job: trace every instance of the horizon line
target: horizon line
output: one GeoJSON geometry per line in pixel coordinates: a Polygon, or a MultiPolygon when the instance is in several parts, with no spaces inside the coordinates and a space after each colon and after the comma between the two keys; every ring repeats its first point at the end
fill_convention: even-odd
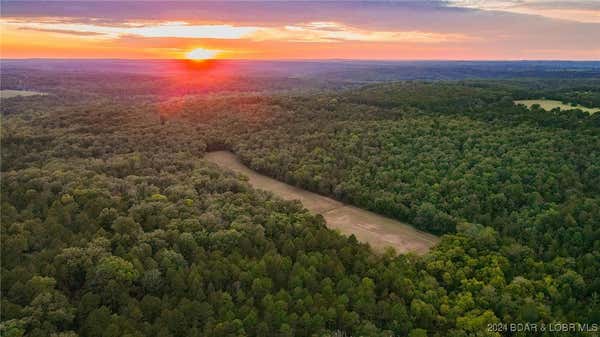
{"type": "Polygon", "coordinates": [[[183,58],[97,58],[90,57],[76,58],[46,57],[10,58],[4,58],[0,57],[0,63],[3,61],[23,61],[46,60],[50,61],[55,60],[88,61],[172,61],[199,62],[237,61],[254,62],[259,61],[276,62],[334,62],[338,61],[349,62],[405,62],[433,62],[437,61],[446,62],[600,62],[600,59],[509,59],[377,59],[355,58],[344,58],[302,59],[294,58],[288,59],[284,58],[262,59],[245,59],[225,58],[209,59],[201,61],[197,61],[183,58]]]}

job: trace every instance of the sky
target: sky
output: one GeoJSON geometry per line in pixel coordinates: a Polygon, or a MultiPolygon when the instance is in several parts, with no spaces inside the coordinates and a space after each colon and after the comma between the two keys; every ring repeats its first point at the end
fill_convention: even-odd
{"type": "Polygon", "coordinates": [[[358,59],[383,60],[600,60],[600,0],[482,0],[414,1],[194,1],[0,1],[0,57],[5,58],[108,58],[149,59],[209,58],[230,59],[358,59]]]}

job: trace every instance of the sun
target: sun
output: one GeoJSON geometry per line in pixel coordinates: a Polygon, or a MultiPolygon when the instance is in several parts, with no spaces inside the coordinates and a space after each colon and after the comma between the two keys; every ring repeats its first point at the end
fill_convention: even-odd
{"type": "Polygon", "coordinates": [[[190,60],[194,60],[199,61],[212,59],[216,57],[219,53],[221,51],[215,50],[209,50],[201,48],[196,48],[186,54],[186,58],[190,60]]]}

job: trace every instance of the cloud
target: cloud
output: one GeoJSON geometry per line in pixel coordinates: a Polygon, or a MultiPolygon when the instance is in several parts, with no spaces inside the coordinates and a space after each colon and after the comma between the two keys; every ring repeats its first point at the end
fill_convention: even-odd
{"type": "Polygon", "coordinates": [[[587,23],[600,23],[600,1],[584,1],[580,0],[576,1],[528,0],[448,0],[450,6],[482,10],[501,11],[520,14],[535,15],[556,19],[587,23]]]}
{"type": "Polygon", "coordinates": [[[455,58],[532,59],[536,58],[559,59],[599,59],[597,38],[600,26],[595,18],[600,8],[600,1],[505,0],[383,1],[192,1],[27,1],[1,1],[2,10],[0,50],[14,57],[36,57],[42,55],[74,55],[124,57],[136,57],[143,51],[153,49],[151,54],[161,58],[160,50],[184,52],[199,47],[229,51],[228,57],[238,52],[248,57],[302,57],[387,58],[455,58]]]}
{"type": "Polygon", "coordinates": [[[34,22],[11,20],[2,20],[3,24],[15,27],[21,30],[31,30],[93,37],[98,38],[115,39],[124,36],[136,36],[154,38],[166,37],[183,38],[210,39],[239,39],[249,35],[258,29],[255,27],[237,26],[221,24],[205,25],[192,25],[185,22],[163,22],[150,24],[131,22],[122,23],[119,25],[103,25],[65,22],[61,22],[57,17],[53,20],[47,20],[44,22],[34,22]]]}
{"type": "Polygon", "coordinates": [[[65,34],[69,35],[82,36],[99,36],[103,35],[102,33],[92,32],[87,32],[71,30],[57,29],[46,29],[42,28],[24,27],[20,27],[17,29],[24,30],[30,30],[42,32],[53,33],[65,34]]]}
{"type": "Polygon", "coordinates": [[[30,30],[92,37],[96,38],[115,39],[127,36],[134,36],[148,38],[178,38],[201,39],[247,39],[257,41],[266,41],[270,40],[313,43],[327,43],[347,41],[378,42],[398,42],[433,43],[468,40],[470,38],[463,34],[440,33],[417,31],[384,31],[360,29],[342,23],[321,21],[297,24],[291,24],[278,27],[236,26],[228,24],[196,25],[181,21],[145,23],[135,22],[126,22],[118,24],[104,25],[84,23],[60,22],[59,18],[47,18],[44,22],[8,21],[4,23],[15,26],[21,30],[30,30]]]}
{"type": "Polygon", "coordinates": [[[259,41],[264,40],[284,40],[294,42],[321,43],[326,43],[348,41],[377,42],[403,42],[426,43],[434,43],[454,41],[464,41],[470,38],[462,34],[449,34],[415,31],[376,31],[362,29],[335,22],[324,22],[320,21],[301,24],[287,25],[283,27],[273,28],[265,28],[257,30],[252,36],[252,38],[259,41]]]}

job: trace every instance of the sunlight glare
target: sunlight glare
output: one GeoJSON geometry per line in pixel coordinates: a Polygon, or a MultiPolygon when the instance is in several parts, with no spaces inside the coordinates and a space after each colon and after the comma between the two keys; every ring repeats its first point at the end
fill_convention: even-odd
{"type": "Polygon", "coordinates": [[[196,48],[186,54],[186,58],[192,60],[206,60],[215,58],[219,53],[221,51],[215,50],[209,50],[201,48],[196,48]]]}

